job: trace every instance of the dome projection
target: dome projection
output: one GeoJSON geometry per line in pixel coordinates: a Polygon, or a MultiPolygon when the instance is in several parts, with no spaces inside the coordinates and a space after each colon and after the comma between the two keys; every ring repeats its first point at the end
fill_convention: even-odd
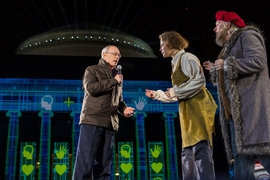
{"type": "Polygon", "coordinates": [[[95,56],[100,57],[102,48],[109,44],[115,45],[119,48],[123,57],[146,58],[156,58],[156,56],[153,52],[152,48],[146,43],[142,40],[133,36],[117,30],[103,26],[87,23],[81,23],[74,25],[70,25],[54,29],[41,33],[29,38],[20,44],[16,50],[15,54],[22,55],[38,55],[81,56],[95,56]]]}

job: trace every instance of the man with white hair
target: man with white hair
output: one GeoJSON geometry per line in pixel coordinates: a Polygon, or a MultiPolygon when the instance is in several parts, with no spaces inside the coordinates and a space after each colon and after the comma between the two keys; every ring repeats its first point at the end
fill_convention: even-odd
{"type": "Polygon", "coordinates": [[[88,180],[91,178],[95,180],[106,180],[110,179],[115,135],[119,128],[119,120],[118,113],[126,117],[130,117],[134,115],[134,108],[127,106],[123,99],[122,90],[123,76],[116,67],[121,57],[120,50],[115,45],[108,45],[101,50],[101,57],[97,65],[88,66],[85,70],[82,81],[83,91],[84,89],[84,95],[80,117],[80,130],[76,156],[72,180],[88,180]]]}

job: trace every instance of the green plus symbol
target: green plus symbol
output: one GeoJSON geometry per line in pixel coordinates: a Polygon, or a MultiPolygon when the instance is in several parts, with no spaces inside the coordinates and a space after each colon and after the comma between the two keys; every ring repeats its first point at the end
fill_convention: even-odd
{"type": "Polygon", "coordinates": [[[74,103],[74,101],[70,101],[70,97],[69,96],[67,101],[64,101],[65,104],[66,102],[69,108],[70,106],[71,105],[69,104],[74,103]]]}

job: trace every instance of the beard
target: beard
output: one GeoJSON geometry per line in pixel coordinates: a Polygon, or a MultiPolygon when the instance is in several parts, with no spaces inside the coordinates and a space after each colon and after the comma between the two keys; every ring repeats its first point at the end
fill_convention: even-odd
{"type": "Polygon", "coordinates": [[[223,47],[224,43],[228,40],[228,32],[229,28],[227,29],[228,28],[224,28],[219,31],[221,32],[216,33],[215,43],[220,46],[223,47]]]}

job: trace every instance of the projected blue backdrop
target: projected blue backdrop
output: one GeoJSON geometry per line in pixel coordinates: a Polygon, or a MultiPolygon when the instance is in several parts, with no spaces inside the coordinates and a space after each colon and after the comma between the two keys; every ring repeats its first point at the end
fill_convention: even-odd
{"type": "MultiPolygon", "coordinates": [[[[9,179],[33,179],[48,180],[51,176],[54,179],[71,179],[72,170],[76,151],[79,128],[78,122],[83,98],[82,84],[81,80],[41,79],[0,78],[1,85],[0,102],[0,111],[5,112],[9,120],[9,126],[7,137],[6,159],[5,172],[9,179]],[[60,142],[52,141],[51,134],[51,118],[58,112],[69,113],[72,118],[72,134],[70,134],[70,141],[60,142]],[[31,141],[20,141],[20,118],[27,112],[34,112],[41,119],[39,141],[35,142],[31,141]]],[[[124,91],[123,96],[125,101],[128,105],[136,108],[135,123],[135,139],[131,139],[127,141],[116,141],[113,168],[113,174],[112,179],[139,179],[147,179],[150,177],[157,180],[162,179],[179,179],[174,120],[178,115],[178,107],[177,103],[163,103],[150,99],[145,96],[145,89],[160,89],[165,90],[172,85],[170,81],[124,81],[123,86],[124,91]],[[145,136],[146,130],[144,120],[148,113],[162,113],[164,118],[164,141],[148,141],[145,136]]],[[[207,86],[217,103],[216,89],[208,82],[207,86]]]]}

